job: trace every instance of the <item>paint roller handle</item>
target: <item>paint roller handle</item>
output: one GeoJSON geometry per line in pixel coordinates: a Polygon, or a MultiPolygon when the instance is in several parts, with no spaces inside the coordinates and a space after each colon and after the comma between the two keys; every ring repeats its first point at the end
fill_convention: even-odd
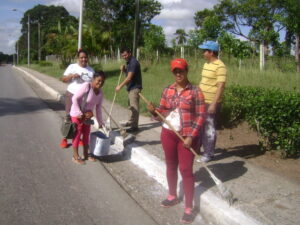
{"type": "MultiPolygon", "coordinates": [[[[178,137],[181,141],[185,142],[185,140],[175,129],[165,118],[158,110],[153,111],[161,118],[163,122],[167,124],[178,137]]],[[[140,92],[139,94],[142,99],[147,105],[151,105],[152,103],[145,98],[140,92]]],[[[198,155],[195,150],[191,147],[189,148],[192,153],[196,156],[198,156],[198,155]]]]}

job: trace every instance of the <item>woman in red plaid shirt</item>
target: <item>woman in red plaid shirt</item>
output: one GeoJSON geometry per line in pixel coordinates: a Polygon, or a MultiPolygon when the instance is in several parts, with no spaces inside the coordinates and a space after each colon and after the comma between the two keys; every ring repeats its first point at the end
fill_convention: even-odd
{"type": "Polygon", "coordinates": [[[194,155],[189,149],[190,147],[197,148],[197,143],[199,139],[199,133],[204,122],[205,110],[205,106],[204,97],[199,87],[192,85],[189,81],[187,76],[188,72],[188,63],[183,59],[174,59],[171,63],[171,69],[176,82],[164,89],[158,109],[152,103],[148,105],[148,109],[158,120],[155,109],[165,116],[167,121],[184,137],[184,142],[181,141],[167,124],[163,123],[161,135],[161,142],[164,150],[166,163],[166,171],[169,190],[169,194],[167,198],[161,202],[161,206],[168,208],[180,202],[177,196],[177,182],[178,176],[177,174],[178,166],[183,179],[183,183],[185,202],[185,210],[181,221],[185,223],[190,223],[194,220],[193,210],[194,182],[193,167],[194,155]]]}

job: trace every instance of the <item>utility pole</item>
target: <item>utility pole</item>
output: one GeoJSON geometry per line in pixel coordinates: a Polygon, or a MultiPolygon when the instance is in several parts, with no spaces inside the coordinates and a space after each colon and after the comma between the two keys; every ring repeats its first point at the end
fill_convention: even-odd
{"type": "Polygon", "coordinates": [[[82,30],[83,14],[83,0],[81,0],[80,5],[80,12],[79,25],[78,40],[78,50],[82,48],[82,30]]]}
{"type": "Polygon", "coordinates": [[[139,31],[138,27],[139,21],[139,0],[135,0],[136,7],[135,14],[135,20],[134,33],[133,48],[133,55],[136,56],[137,54],[136,50],[137,50],[138,35],[139,31]]]}
{"type": "Polygon", "coordinates": [[[41,37],[40,28],[40,24],[38,21],[38,61],[41,61],[41,37]]]}
{"type": "Polygon", "coordinates": [[[27,60],[28,64],[28,68],[30,65],[30,14],[28,14],[28,58],[27,60]]]}
{"type": "Polygon", "coordinates": [[[17,41],[16,46],[16,51],[17,55],[16,62],[17,66],[19,63],[19,41],[17,41]]]}
{"type": "MultiPolygon", "coordinates": [[[[27,37],[28,40],[28,44],[27,49],[28,47],[28,52],[27,56],[28,55],[27,59],[28,67],[30,66],[30,15],[28,12],[28,29],[27,31],[28,35],[28,39],[27,37]]],[[[23,12],[25,16],[25,12],[22,11],[17,9],[12,9],[12,11],[16,11],[23,12]]]]}

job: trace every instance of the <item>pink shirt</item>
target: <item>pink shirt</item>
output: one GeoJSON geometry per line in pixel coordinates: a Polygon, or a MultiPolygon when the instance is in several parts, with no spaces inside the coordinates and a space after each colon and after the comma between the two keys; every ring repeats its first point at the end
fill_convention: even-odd
{"type": "Polygon", "coordinates": [[[102,108],[103,95],[102,90],[99,91],[98,95],[95,94],[91,86],[91,85],[92,84],[87,82],[82,84],[78,91],[73,95],[72,100],[72,104],[70,114],[73,117],[77,117],[88,111],[94,111],[94,108],[96,108],[96,118],[98,122],[99,126],[103,124],[102,119],[102,111],[101,106],[102,108]],[[87,97],[83,112],[82,111],[81,111],[80,107],[84,98],[84,97],[88,91],[89,87],[90,84],[90,89],[87,97]]]}

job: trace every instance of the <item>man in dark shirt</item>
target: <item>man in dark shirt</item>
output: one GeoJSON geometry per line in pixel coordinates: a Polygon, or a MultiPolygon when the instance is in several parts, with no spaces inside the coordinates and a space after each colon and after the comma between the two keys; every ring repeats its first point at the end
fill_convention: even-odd
{"type": "Polygon", "coordinates": [[[142,86],[142,81],[140,64],[137,59],[133,56],[132,55],[131,50],[127,48],[126,48],[121,51],[122,58],[127,61],[126,62],[126,66],[122,65],[120,69],[126,74],[126,78],[121,84],[116,87],[116,91],[118,92],[122,87],[126,85],[127,87],[128,95],[128,99],[129,109],[131,113],[129,120],[122,125],[131,127],[125,131],[130,132],[134,132],[138,131],[139,109],[139,93],[141,92],[142,86]]]}

